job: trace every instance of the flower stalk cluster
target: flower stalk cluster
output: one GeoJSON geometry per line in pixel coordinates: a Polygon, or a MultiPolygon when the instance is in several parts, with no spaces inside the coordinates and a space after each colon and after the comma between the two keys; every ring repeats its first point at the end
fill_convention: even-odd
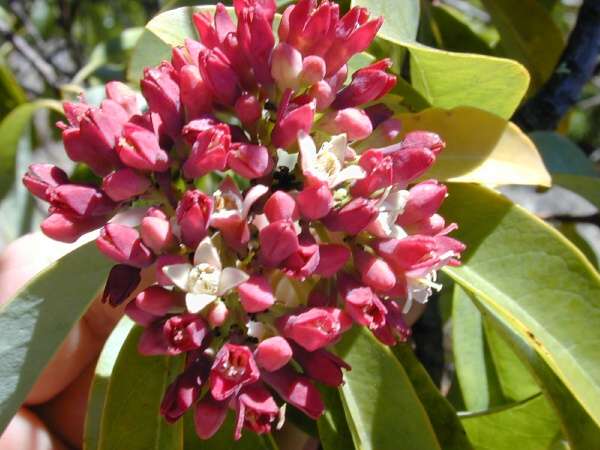
{"type": "Polygon", "coordinates": [[[284,11],[276,37],[273,31],[275,0],[234,0],[236,23],[223,5],[217,5],[214,15],[198,12],[192,17],[199,37],[173,49],[172,59],[146,70],[140,86],[148,108],[142,111],[136,92],[118,81],[106,84],[106,98],[100,106],[68,102],[63,105],[68,123],[59,123],[68,157],[90,168],[98,183],[74,184],[63,170],[48,164],[32,165],[23,182],[35,196],[50,203],[48,218],[41,225],[45,235],[68,243],[99,227],[98,250],[115,261],[102,298],[113,306],[121,305],[139,286],[141,269],[154,270],[156,283],[142,291],[126,307],[126,314],[145,329],[138,345],[143,355],[182,355],[186,366],[167,389],[160,412],[172,423],[193,408],[198,436],[208,439],[219,429],[229,409],[236,410],[236,440],[244,428],[264,434],[282,422],[285,401],[316,420],[325,410],[315,383],[339,387],[349,366],[330,349],[352,326],[364,326],[387,346],[406,341],[411,332],[403,319],[414,301],[424,303],[436,288],[436,271],[447,264],[456,265],[465,246],[446,235],[457,227],[436,213],[448,192],[435,179],[417,183],[445,147],[438,135],[424,131],[409,133],[400,141],[401,125],[378,100],[396,85],[387,59],[356,71],[348,81],[348,59],[369,47],[383,21],[357,6],[341,17],[338,5],[328,1],[302,0],[284,11]],[[132,208],[142,212],[136,227],[114,220],[116,213],[132,208]],[[215,189],[201,189],[216,182],[215,189]]]}

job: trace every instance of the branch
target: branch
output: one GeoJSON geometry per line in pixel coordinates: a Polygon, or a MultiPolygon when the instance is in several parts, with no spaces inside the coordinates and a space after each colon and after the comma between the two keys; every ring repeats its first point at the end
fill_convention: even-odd
{"type": "Polygon", "coordinates": [[[537,94],[523,105],[515,116],[515,122],[526,131],[537,130],[553,130],[567,111],[579,100],[582,89],[592,75],[600,52],[600,0],[584,0],[579,12],[576,24],[570,36],[566,47],[551,77],[537,94]]]}
{"type": "Polygon", "coordinates": [[[559,215],[548,217],[543,220],[566,222],[564,223],[590,224],[595,225],[600,227],[600,214],[596,213],[591,215],[585,216],[579,216],[559,215]]]}

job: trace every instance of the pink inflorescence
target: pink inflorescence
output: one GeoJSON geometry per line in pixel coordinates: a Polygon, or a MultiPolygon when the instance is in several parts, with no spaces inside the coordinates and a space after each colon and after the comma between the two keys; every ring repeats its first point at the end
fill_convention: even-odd
{"type": "Polygon", "coordinates": [[[125,307],[130,318],[145,328],[138,349],[144,355],[185,355],[186,367],[166,390],[160,411],[169,423],[178,420],[189,408],[194,408],[197,434],[208,439],[219,429],[229,408],[237,411],[236,440],[244,427],[263,434],[282,421],[281,400],[317,419],[325,410],[315,383],[339,387],[349,366],[327,349],[353,326],[365,326],[386,346],[406,341],[411,332],[403,318],[414,300],[423,304],[437,285],[435,272],[446,264],[455,265],[465,246],[446,235],[455,228],[436,213],[448,192],[435,179],[414,184],[434,162],[445,144],[436,134],[423,131],[408,133],[399,141],[400,125],[387,107],[377,102],[396,82],[387,59],[356,71],[348,82],[348,59],[369,47],[382,23],[382,18],[370,19],[367,9],[356,7],[340,18],[338,5],[328,1],[302,0],[284,11],[276,39],[272,30],[275,0],[235,0],[236,26],[224,5],[217,5],[214,16],[199,12],[192,17],[200,38],[173,49],[173,58],[145,71],[140,87],[148,107],[142,112],[135,93],[122,83],[112,82],[106,85],[107,98],[98,108],[85,103],[64,103],[68,123],[60,123],[66,152],[72,160],[87,165],[100,181],[95,184],[73,184],[63,170],[49,164],[32,165],[23,182],[34,195],[50,203],[49,216],[41,226],[46,236],[70,243],[89,231],[102,228],[96,242],[100,251],[117,263],[111,271],[102,299],[116,307],[138,287],[141,269],[153,266],[156,281],[125,307]],[[135,227],[112,217],[128,208],[143,210],[135,227]],[[218,179],[218,189],[202,189],[218,179]]]}

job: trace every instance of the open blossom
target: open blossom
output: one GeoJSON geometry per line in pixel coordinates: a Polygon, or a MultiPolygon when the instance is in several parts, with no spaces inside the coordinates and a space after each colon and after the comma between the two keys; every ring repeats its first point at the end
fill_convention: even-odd
{"type": "Polygon", "coordinates": [[[465,246],[448,235],[458,227],[439,214],[448,192],[437,180],[421,181],[446,145],[439,135],[426,131],[403,133],[402,123],[382,98],[396,85],[387,58],[350,73],[349,59],[368,48],[384,20],[357,6],[340,15],[340,6],[330,1],[302,0],[288,6],[276,22],[276,0],[233,0],[234,19],[223,4],[191,15],[198,39],[188,38],[172,51],[171,60],[146,69],[139,86],[148,108],[141,111],[137,93],[119,81],[106,84],[106,98],[97,108],[82,100],[63,104],[67,123],[59,123],[67,156],[89,168],[98,178],[82,185],[59,168],[48,164],[32,164],[22,181],[32,194],[50,206],[41,230],[53,239],[71,243],[95,229],[98,250],[114,261],[101,300],[114,308],[123,304],[127,316],[143,328],[137,349],[144,355],[180,356],[186,367],[173,376],[160,405],[160,414],[171,424],[191,410],[197,435],[206,440],[217,434],[231,410],[235,416],[233,439],[240,439],[244,432],[269,433],[283,424],[286,402],[316,420],[325,412],[319,386],[339,387],[350,366],[336,355],[334,347],[352,327],[363,327],[385,345],[393,346],[411,337],[405,317],[414,302],[424,303],[440,286],[436,271],[458,263],[465,246]],[[149,271],[156,281],[124,304],[142,282],[142,271],[149,271]],[[114,215],[134,209],[126,224],[114,215]]]}

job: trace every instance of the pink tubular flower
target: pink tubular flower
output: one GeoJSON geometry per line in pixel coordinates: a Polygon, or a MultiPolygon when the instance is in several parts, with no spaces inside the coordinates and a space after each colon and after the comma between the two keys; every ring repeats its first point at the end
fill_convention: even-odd
{"type": "Polygon", "coordinates": [[[302,64],[301,81],[308,85],[312,85],[316,84],[324,79],[326,72],[326,64],[324,60],[320,57],[315,55],[310,55],[303,59],[302,64]]]}
{"type": "Polygon", "coordinates": [[[377,216],[377,211],[374,201],[360,197],[355,199],[340,209],[333,210],[323,220],[324,225],[332,231],[339,231],[354,235],[365,229],[377,216]]]}
{"type": "Polygon", "coordinates": [[[71,243],[75,241],[84,234],[101,227],[106,221],[106,217],[87,217],[83,218],[72,214],[61,212],[53,212],[41,223],[41,229],[44,234],[52,239],[62,242],[71,243]]]}
{"type": "Polygon", "coordinates": [[[175,309],[182,308],[184,304],[184,299],[182,294],[178,292],[166,289],[162,287],[154,285],[147,288],[138,294],[134,301],[138,308],[159,318],[164,315],[175,309]]]}
{"type": "Polygon", "coordinates": [[[352,82],[338,94],[332,106],[334,109],[343,109],[358,106],[379,99],[390,91],[396,85],[396,77],[386,72],[392,66],[392,62],[388,58],[361,69],[354,73],[352,77],[352,82]]]}
{"type": "Polygon", "coordinates": [[[291,277],[296,278],[302,281],[313,274],[317,268],[320,260],[319,255],[319,246],[309,232],[303,232],[299,238],[299,246],[297,251],[293,253],[283,261],[283,270],[285,274],[291,277]]]}
{"type": "Polygon", "coordinates": [[[371,121],[364,111],[356,108],[346,108],[338,111],[332,111],[324,116],[319,122],[318,127],[329,134],[340,134],[345,133],[350,141],[366,139],[372,133],[373,129],[371,121]]]}
{"type": "Polygon", "coordinates": [[[105,216],[114,211],[116,204],[103,192],[96,188],[87,186],[71,184],[62,184],[53,188],[50,194],[51,211],[73,214],[80,217],[105,216]]]}
{"type": "Polygon", "coordinates": [[[317,220],[326,216],[331,210],[334,204],[333,194],[326,183],[319,183],[305,188],[298,194],[297,201],[300,211],[303,217],[310,220],[317,220]]]}
{"type": "Polygon", "coordinates": [[[351,367],[340,358],[325,350],[320,349],[313,352],[309,352],[298,346],[294,347],[294,358],[302,367],[304,372],[307,376],[328,386],[335,387],[341,386],[343,382],[343,374],[341,369],[351,370],[351,367]]]}
{"type": "Polygon", "coordinates": [[[150,188],[151,184],[150,180],[145,176],[130,168],[120,168],[103,178],[102,188],[111,199],[117,202],[128,200],[144,193],[150,188]]]}
{"type": "Polygon", "coordinates": [[[270,172],[272,166],[272,162],[270,158],[268,148],[261,145],[257,145],[240,143],[233,144],[227,160],[228,166],[236,173],[246,178],[251,179],[260,178],[270,172]]]}
{"type": "Polygon", "coordinates": [[[37,197],[46,201],[50,201],[50,196],[53,189],[63,184],[68,183],[68,176],[63,170],[51,164],[34,164],[29,167],[27,172],[23,177],[23,183],[30,192],[37,197]]]}
{"type": "Polygon", "coordinates": [[[447,188],[435,180],[428,180],[414,186],[410,189],[408,198],[403,213],[398,217],[397,222],[400,226],[413,224],[430,218],[440,207],[447,194],[447,188]]]}
{"type": "Polygon", "coordinates": [[[345,311],[353,318],[356,323],[367,327],[372,330],[375,330],[385,326],[387,309],[381,301],[369,287],[362,286],[351,277],[344,274],[339,280],[338,288],[345,303],[345,311]]]}
{"type": "Polygon", "coordinates": [[[440,136],[435,133],[426,131],[412,131],[405,135],[401,144],[403,148],[416,148],[423,147],[429,149],[437,155],[445,148],[445,144],[440,137],[440,136]]]}
{"type": "Polygon", "coordinates": [[[271,424],[275,421],[279,414],[279,409],[273,398],[267,389],[260,382],[252,385],[243,387],[236,399],[235,406],[237,416],[234,437],[238,441],[241,437],[242,427],[248,428],[258,434],[263,434],[271,431],[271,424]]]}
{"type": "Polygon", "coordinates": [[[273,336],[275,337],[268,338],[259,343],[255,351],[254,356],[258,366],[265,370],[272,372],[280,369],[286,365],[291,360],[293,352],[291,347],[286,339],[280,336],[273,336]]]}
{"type": "Polygon", "coordinates": [[[209,439],[216,433],[223,423],[226,417],[228,409],[228,401],[216,401],[208,391],[203,398],[197,403],[195,410],[195,429],[198,436],[202,439],[209,439]]]}
{"type": "Polygon", "coordinates": [[[212,95],[216,101],[226,106],[233,106],[238,98],[241,94],[240,81],[237,75],[225,53],[217,48],[210,50],[204,50],[200,53],[199,60],[199,66],[202,77],[206,82],[212,95]]]}
{"type": "Polygon", "coordinates": [[[371,254],[357,248],[353,251],[355,265],[358,272],[360,273],[362,282],[378,292],[385,292],[391,290],[396,284],[396,278],[390,266],[382,259],[378,258],[371,254]]]}
{"type": "Polygon", "coordinates": [[[308,378],[297,373],[288,365],[277,371],[271,372],[262,372],[262,379],[274,389],[284,400],[305,413],[310,417],[316,420],[321,416],[325,408],[318,390],[311,382],[308,378]]]}
{"type": "Polygon", "coordinates": [[[296,142],[298,135],[301,131],[306,133],[310,132],[314,118],[316,103],[314,100],[290,111],[286,106],[279,116],[271,136],[273,145],[282,148],[287,148],[296,142]]]}
{"type": "Polygon", "coordinates": [[[253,125],[261,118],[262,112],[262,105],[257,97],[248,93],[245,93],[239,97],[235,104],[234,108],[236,113],[243,125],[249,127],[253,125]]]}
{"type": "Polygon", "coordinates": [[[176,421],[198,400],[202,386],[206,380],[208,375],[210,366],[205,359],[201,359],[189,365],[168,387],[164,395],[160,408],[160,412],[167,422],[172,423],[176,421]]]}
{"type": "Polygon", "coordinates": [[[109,274],[101,299],[103,303],[107,302],[112,306],[118,306],[124,302],[135,290],[138,286],[141,280],[140,269],[138,268],[122,264],[114,265],[109,274]]]}
{"type": "Polygon", "coordinates": [[[176,355],[201,348],[207,336],[207,328],[202,318],[194,314],[182,314],[173,316],[165,320],[161,320],[153,323],[145,329],[138,344],[138,349],[141,354],[146,355],[176,355]]]}
{"type": "Polygon", "coordinates": [[[300,82],[300,78],[303,68],[302,54],[293,47],[285,43],[280,43],[273,51],[271,58],[271,73],[281,91],[288,89],[297,90],[300,82]]]}
{"type": "Polygon", "coordinates": [[[168,219],[167,215],[163,212],[156,208],[151,208],[142,220],[140,230],[141,237],[144,244],[157,254],[163,253],[167,249],[175,243],[171,223],[168,219]]]}
{"type": "Polygon", "coordinates": [[[210,217],[213,210],[213,202],[211,198],[199,190],[187,191],[178,205],[176,212],[177,221],[181,230],[181,238],[184,244],[191,248],[196,248],[200,242],[206,236],[210,217]]]}
{"type": "Polygon", "coordinates": [[[204,131],[198,133],[190,154],[183,166],[183,172],[185,177],[189,179],[198,178],[210,172],[217,170],[224,170],[226,166],[228,154],[231,143],[231,137],[229,127],[224,124],[218,124],[204,131]]]}
{"type": "Polygon", "coordinates": [[[107,256],[119,263],[142,268],[151,265],[154,260],[154,256],[150,250],[145,246],[139,236],[139,233],[134,229],[123,225],[108,223],[101,231],[100,236],[96,241],[98,249],[107,256]]]}
{"type": "Polygon", "coordinates": [[[156,68],[146,69],[144,72],[144,77],[141,82],[141,88],[145,98],[147,99],[150,111],[158,114],[165,127],[167,133],[172,139],[176,139],[181,129],[182,123],[182,111],[180,91],[178,76],[176,71],[170,63],[164,61],[156,68]]]}
{"type": "Polygon", "coordinates": [[[299,250],[299,243],[297,233],[293,223],[288,220],[279,220],[269,224],[260,230],[259,234],[260,250],[260,255],[265,264],[269,266],[276,266],[294,253],[299,250]]]}
{"type": "Polygon", "coordinates": [[[185,108],[188,117],[192,118],[196,118],[212,111],[212,94],[206,83],[202,78],[198,66],[194,64],[185,64],[179,71],[180,86],[181,94],[181,101],[185,108]]]}
{"type": "Polygon", "coordinates": [[[372,330],[374,335],[383,343],[386,345],[393,346],[400,342],[406,342],[411,334],[411,330],[404,320],[404,315],[400,306],[396,301],[388,301],[386,304],[387,313],[385,319],[386,325],[377,329],[372,330]]]}
{"type": "Polygon", "coordinates": [[[297,205],[293,197],[290,195],[282,191],[276,191],[269,197],[264,206],[264,212],[267,218],[270,222],[274,222],[284,220],[297,220],[299,217],[299,213],[297,205]]]}
{"type": "Polygon", "coordinates": [[[209,377],[210,391],[214,399],[219,400],[224,400],[230,397],[244,386],[255,382],[260,378],[260,373],[249,347],[225,343],[216,356],[209,377]]]}
{"type": "Polygon", "coordinates": [[[254,313],[264,311],[270,308],[275,302],[275,298],[271,287],[267,279],[261,275],[253,275],[245,282],[239,285],[237,288],[242,306],[247,313],[254,313]]]}
{"type": "Polygon", "coordinates": [[[271,73],[271,59],[275,42],[272,26],[273,16],[269,6],[268,10],[256,4],[249,7],[244,8],[238,18],[237,34],[240,46],[245,55],[250,67],[252,68],[253,75],[256,82],[264,87],[271,85],[273,81],[271,73]]]}
{"type": "Polygon", "coordinates": [[[336,308],[312,308],[296,315],[290,315],[281,317],[278,322],[278,326],[281,330],[284,336],[293,340],[308,351],[313,351],[331,344],[337,340],[351,325],[351,320],[344,312],[336,308]]]}
{"type": "Polygon", "coordinates": [[[319,247],[319,252],[320,260],[315,272],[317,274],[327,278],[331,277],[339,271],[346,264],[350,257],[351,253],[349,249],[345,246],[340,244],[321,244],[319,247]]]}
{"type": "Polygon", "coordinates": [[[119,157],[124,164],[132,168],[144,171],[153,171],[162,172],[167,170],[169,162],[167,153],[160,147],[158,137],[153,131],[143,126],[130,122],[123,127],[123,138],[118,141],[117,150],[119,157]]]}

